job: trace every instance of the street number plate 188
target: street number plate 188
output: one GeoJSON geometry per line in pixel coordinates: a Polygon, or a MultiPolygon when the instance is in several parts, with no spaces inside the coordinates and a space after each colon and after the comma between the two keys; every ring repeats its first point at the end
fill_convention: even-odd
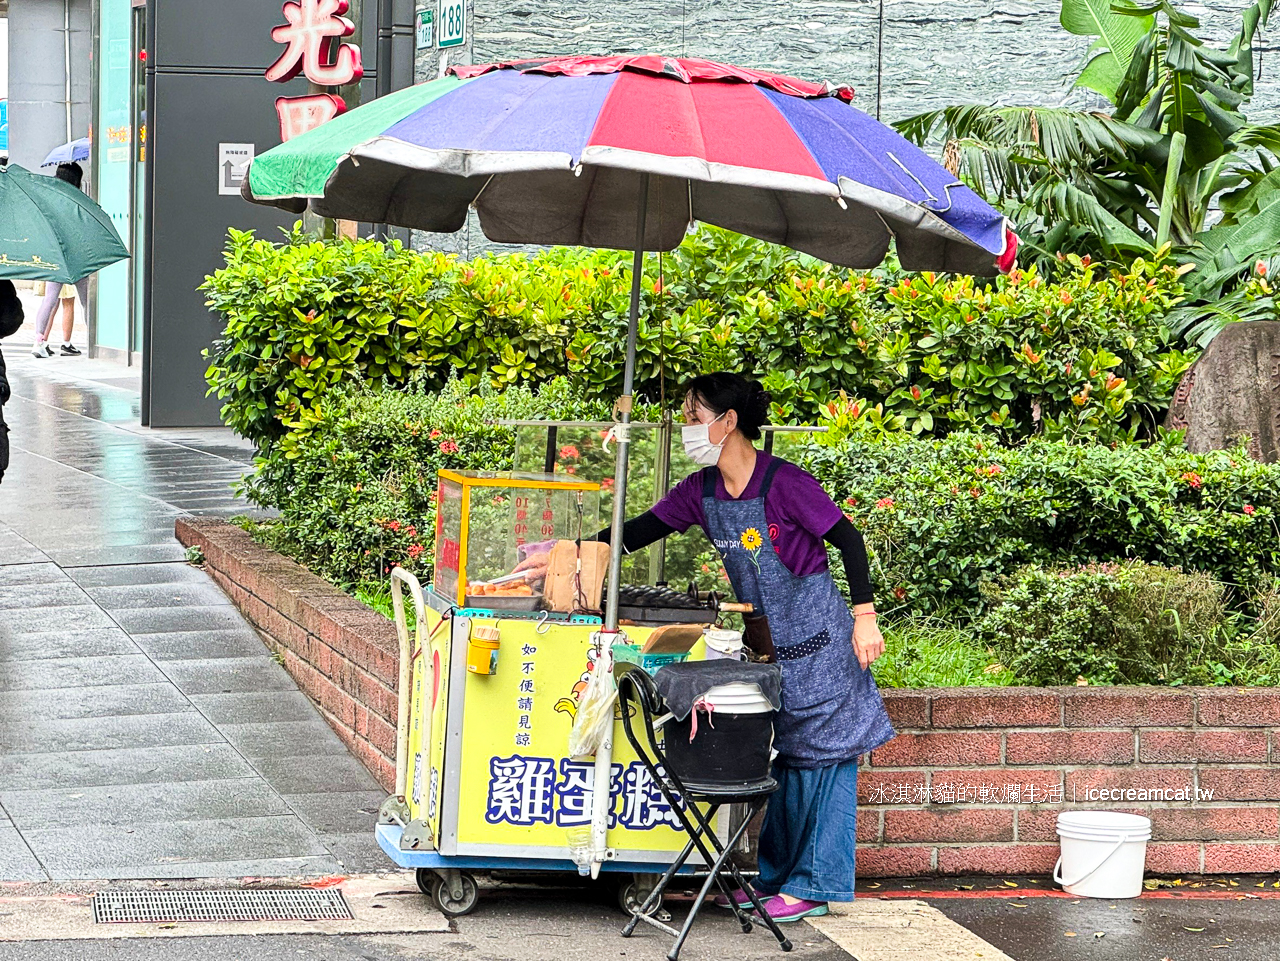
{"type": "Polygon", "coordinates": [[[443,48],[460,45],[465,42],[466,28],[466,0],[440,0],[438,19],[436,25],[436,29],[438,37],[438,47],[443,48]]]}

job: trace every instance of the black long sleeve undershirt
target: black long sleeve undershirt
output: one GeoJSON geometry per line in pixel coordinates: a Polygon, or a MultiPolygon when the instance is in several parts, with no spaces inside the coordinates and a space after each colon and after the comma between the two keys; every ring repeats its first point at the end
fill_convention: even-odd
{"type": "MultiPolygon", "coordinates": [[[[855,605],[874,602],[874,592],[870,581],[869,562],[863,537],[847,518],[842,518],[823,536],[826,542],[837,548],[841,555],[850,592],[850,603],[855,605]]],[[[675,529],[660,519],[650,510],[626,522],[623,529],[623,548],[628,553],[638,551],[675,532],[675,529]]],[[[600,542],[611,543],[612,530],[611,526],[600,531],[595,538],[600,542]]]]}

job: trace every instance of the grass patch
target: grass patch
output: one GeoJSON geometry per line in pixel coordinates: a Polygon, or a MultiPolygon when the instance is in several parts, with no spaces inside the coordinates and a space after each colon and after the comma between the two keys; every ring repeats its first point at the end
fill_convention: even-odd
{"type": "Polygon", "coordinates": [[[878,686],[886,688],[912,688],[970,686],[1007,686],[1018,683],[1016,676],[1002,664],[992,650],[974,639],[971,633],[943,622],[927,618],[912,618],[886,624],[884,631],[886,651],[871,667],[878,686]]]}

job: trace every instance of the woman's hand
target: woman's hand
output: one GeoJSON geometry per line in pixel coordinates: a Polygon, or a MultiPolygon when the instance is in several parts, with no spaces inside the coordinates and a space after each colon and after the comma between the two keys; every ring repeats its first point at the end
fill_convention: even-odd
{"type": "Polygon", "coordinates": [[[884,653],[885,643],[877,622],[877,618],[873,608],[869,605],[859,605],[863,610],[855,610],[853,640],[854,649],[862,668],[867,668],[884,653]]]}
{"type": "Polygon", "coordinates": [[[549,565],[549,552],[539,552],[531,554],[515,566],[513,573],[522,572],[528,572],[529,576],[526,580],[530,583],[541,581],[545,578],[549,565]]]}

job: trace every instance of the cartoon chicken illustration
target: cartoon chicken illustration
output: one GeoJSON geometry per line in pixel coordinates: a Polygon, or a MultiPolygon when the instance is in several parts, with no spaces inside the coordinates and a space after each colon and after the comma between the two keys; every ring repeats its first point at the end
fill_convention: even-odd
{"type": "Polygon", "coordinates": [[[589,648],[587,654],[587,666],[577,682],[572,689],[570,696],[560,698],[554,706],[554,711],[567,714],[571,720],[575,720],[581,697],[588,685],[597,657],[597,651],[593,648],[589,648]]]}

